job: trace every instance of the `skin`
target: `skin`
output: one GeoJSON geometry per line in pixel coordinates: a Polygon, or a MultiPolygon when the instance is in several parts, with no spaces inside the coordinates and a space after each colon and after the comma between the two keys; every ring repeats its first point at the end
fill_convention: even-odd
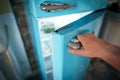
{"type": "Polygon", "coordinates": [[[102,59],[108,63],[112,66],[119,71],[120,71],[120,47],[117,46],[109,43],[103,40],[96,37],[92,34],[81,34],[83,35],[78,35],[77,37],[78,39],[81,43],[83,47],[82,49],[76,49],[78,50],[72,49],[70,49],[69,52],[75,54],[88,57],[92,58],[96,58],[97,57],[102,59]]]}

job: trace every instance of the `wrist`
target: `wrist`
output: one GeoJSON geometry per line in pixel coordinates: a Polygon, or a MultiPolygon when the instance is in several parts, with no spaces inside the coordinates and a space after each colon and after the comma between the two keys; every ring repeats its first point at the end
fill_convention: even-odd
{"type": "Polygon", "coordinates": [[[113,59],[116,60],[116,57],[117,59],[120,55],[120,47],[116,46],[112,44],[108,44],[106,47],[106,48],[103,49],[102,53],[99,53],[97,57],[102,59],[106,61],[111,61],[112,63],[113,59]]]}
{"type": "Polygon", "coordinates": [[[120,58],[120,47],[113,45],[112,45],[108,47],[108,51],[104,53],[103,54],[98,56],[98,57],[102,59],[111,65],[116,69],[120,71],[120,62],[119,62],[120,60],[119,56],[120,58]]]}
{"type": "Polygon", "coordinates": [[[97,57],[102,59],[106,61],[106,60],[110,60],[111,57],[114,51],[112,48],[113,48],[113,45],[109,44],[106,46],[105,45],[101,51],[99,52],[102,52],[98,54],[97,57]]]}

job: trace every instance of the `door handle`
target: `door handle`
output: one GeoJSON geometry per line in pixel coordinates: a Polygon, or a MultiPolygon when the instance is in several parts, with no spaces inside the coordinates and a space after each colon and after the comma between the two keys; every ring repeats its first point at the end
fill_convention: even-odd
{"type": "Polygon", "coordinates": [[[75,4],[65,4],[53,3],[45,2],[40,4],[40,9],[47,12],[53,12],[54,11],[67,9],[75,6],[73,5],[75,4]]]}
{"type": "Polygon", "coordinates": [[[68,44],[69,47],[73,49],[81,49],[82,48],[82,44],[77,40],[79,39],[72,39],[68,44]]]}

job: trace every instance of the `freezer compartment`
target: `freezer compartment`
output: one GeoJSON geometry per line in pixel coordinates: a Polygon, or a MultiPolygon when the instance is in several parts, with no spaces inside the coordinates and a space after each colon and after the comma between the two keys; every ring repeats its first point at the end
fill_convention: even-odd
{"type": "Polygon", "coordinates": [[[57,16],[64,15],[73,14],[82,12],[86,12],[90,11],[97,10],[104,8],[107,6],[107,1],[109,0],[93,0],[95,1],[91,0],[76,0],[78,1],[74,0],[46,0],[48,1],[44,0],[28,0],[28,4],[25,5],[28,5],[29,4],[28,8],[29,7],[31,12],[33,16],[38,18],[39,16],[40,18],[47,17],[57,16]]]}
{"type": "Polygon", "coordinates": [[[65,28],[66,26],[63,27],[63,28],[56,31],[55,32],[53,35],[52,40],[53,38],[52,44],[53,42],[53,69],[54,79],[57,80],[85,80],[86,72],[87,72],[90,60],[90,58],[77,55],[71,54],[67,51],[71,48],[68,47],[68,43],[69,43],[71,39],[75,38],[78,34],[82,34],[86,33],[93,32],[97,35],[98,35],[101,25],[104,14],[104,11],[99,11],[101,12],[96,12],[88,15],[72,23],[67,25],[67,26],[71,26],[72,27],[65,28]]]}

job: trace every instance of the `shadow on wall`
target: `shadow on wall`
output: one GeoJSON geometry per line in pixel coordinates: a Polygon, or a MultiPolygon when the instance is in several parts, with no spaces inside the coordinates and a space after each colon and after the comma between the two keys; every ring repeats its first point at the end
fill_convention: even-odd
{"type": "Polygon", "coordinates": [[[104,30],[103,39],[107,40],[107,41],[116,45],[120,46],[120,4],[119,3],[116,3],[112,4],[112,5],[108,7],[108,10],[105,17],[104,24],[103,23],[104,30]]]}

